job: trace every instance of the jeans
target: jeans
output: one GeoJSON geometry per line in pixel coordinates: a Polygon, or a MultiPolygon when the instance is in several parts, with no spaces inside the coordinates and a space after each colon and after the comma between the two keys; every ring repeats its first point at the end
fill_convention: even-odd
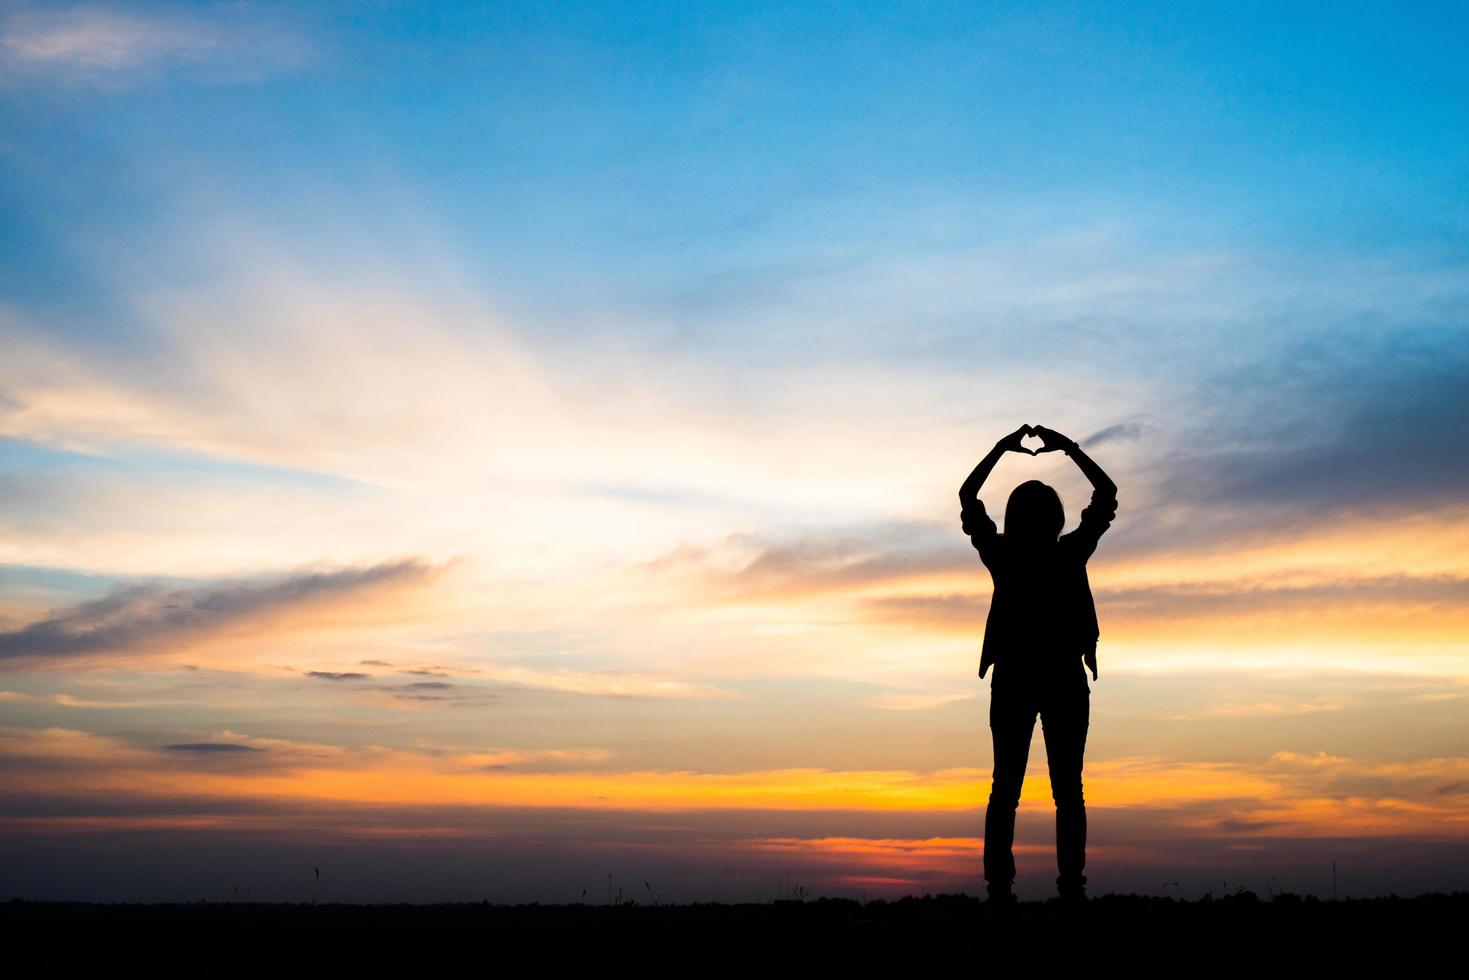
{"type": "Polygon", "coordinates": [[[1083,755],[1089,722],[1089,690],[1084,675],[1040,681],[1000,677],[997,670],[991,697],[989,717],[994,749],[994,765],[992,787],[986,811],[983,858],[985,879],[992,889],[1008,889],[1016,874],[1012,850],[1016,816],[1036,715],[1041,717],[1053,798],[1056,808],[1057,883],[1063,894],[1080,890],[1084,884],[1086,821],[1082,782],[1083,755]]]}

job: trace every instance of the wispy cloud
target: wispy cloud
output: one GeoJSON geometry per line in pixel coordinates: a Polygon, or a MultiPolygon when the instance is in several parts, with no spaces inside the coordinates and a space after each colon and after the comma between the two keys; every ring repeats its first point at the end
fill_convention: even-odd
{"type": "Polygon", "coordinates": [[[938,573],[966,571],[974,566],[968,544],[959,533],[957,503],[953,528],[947,528],[935,522],[878,522],[856,527],[806,530],[779,535],[737,533],[705,545],[684,544],[646,564],[646,570],[657,576],[694,582],[712,599],[737,600],[778,597],[790,600],[821,593],[860,590],[865,587],[938,573]]]}
{"type": "Polygon", "coordinates": [[[1135,441],[1143,438],[1150,427],[1138,422],[1126,422],[1108,426],[1080,440],[1086,447],[1093,447],[1116,441],[1135,441]]]}
{"type": "Polygon", "coordinates": [[[332,681],[350,681],[367,679],[370,675],[358,672],[341,672],[312,670],[305,672],[305,676],[318,679],[332,681]]]}
{"type": "Polygon", "coordinates": [[[477,676],[504,683],[571,693],[617,697],[639,697],[717,699],[736,697],[735,693],[719,687],[667,674],[618,670],[598,671],[563,669],[545,669],[505,665],[491,665],[480,668],[477,676]]]}
{"type": "Polygon", "coordinates": [[[78,697],[63,693],[53,693],[45,694],[4,690],[0,690],[0,703],[36,705],[56,705],[64,707],[80,709],[129,709],[143,707],[156,707],[183,703],[177,700],[147,699],[134,699],[112,700],[78,697]]]}
{"type": "Polygon", "coordinates": [[[310,50],[301,37],[246,5],[221,5],[191,10],[175,8],[125,9],[109,5],[80,4],[58,8],[19,7],[0,20],[0,63],[8,73],[64,73],[75,79],[112,82],[156,70],[185,67],[217,80],[246,81],[298,66],[310,56],[310,50]]]}
{"type": "Polygon", "coordinates": [[[18,665],[120,654],[176,652],[210,638],[235,632],[309,625],[313,618],[406,590],[418,590],[433,582],[443,570],[414,559],[369,567],[305,573],[262,582],[235,581],[201,588],[173,588],[147,583],[124,586],[106,596],[52,614],[20,629],[0,634],[0,663],[18,665]]]}
{"type": "Polygon", "coordinates": [[[266,751],[259,747],[235,742],[200,742],[196,743],[178,743],[165,746],[168,751],[212,754],[216,753],[229,754],[239,752],[257,752],[266,751]]]}
{"type": "Polygon", "coordinates": [[[904,711],[912,711],[923,710],[952,703],[956,701],[973,699],[977,696],[974,691],[944,692],[901,692],[872,696],[864,699],[863,703],[871,707],[887,710],[904,711]]]}

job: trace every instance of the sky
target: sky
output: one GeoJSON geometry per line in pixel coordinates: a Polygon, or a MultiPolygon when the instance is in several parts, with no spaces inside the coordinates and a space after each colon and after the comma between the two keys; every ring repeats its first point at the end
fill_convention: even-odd
{"type": "MultiPolygon", "coordinates": [[[[991,581],[960,527],[956,488],[996,440],[1025,423],[1075,438],[1120,486],[1117,517],[1088,565],[1101,627],[1086,760],[1089,889],[1196,897],[1239,890],[1365,895],[1463,889],[1469,882],[1469,81],[1463,5],[1129,4],[40,4],[3,2],[0,21],[0,897],[127,900],[414,901],[762,901],[787,893],[874,898],[980,890],[983,811],[989,790],[988,680],[976,676],[991,581]]],[[[1016,837],[1021,898],[1051,894],[1055,827],[1038,724],[1016,837]]],[[[1011,488],[1031,478],[1057,487],[1073,528],[1090,487],[1065,457],[1007,455],[980,494],[998,521],[1011,488]]]]}

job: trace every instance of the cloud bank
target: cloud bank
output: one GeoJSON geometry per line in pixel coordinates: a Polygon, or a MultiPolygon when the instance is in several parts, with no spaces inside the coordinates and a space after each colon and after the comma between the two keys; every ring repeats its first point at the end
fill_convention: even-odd
{"type": "Polygon", "coordinates": [[[101,598],[59,611],[19,629],[0,634],[0,664],[19,666],[136,653],[154,654],[173,653],[209,639],[235,632],[304,625],[329,614],[408,590],[425,589],[443,570],[414,559],[368,567],[298,574],[267,582],[235,582],[200,588],[173,588],[147,583],[124,586],[101,598]]]}

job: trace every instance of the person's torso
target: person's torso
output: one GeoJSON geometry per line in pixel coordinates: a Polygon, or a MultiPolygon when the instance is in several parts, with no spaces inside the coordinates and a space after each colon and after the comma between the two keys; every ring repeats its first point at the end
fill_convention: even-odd
{"type": "Polygon", "coordinates": [[[1060,541],[1041,546],[1007,549],[991,567],[994,589],[984,642],[986,656],[995,666],[997,683],[1055,684],[1070,685],[1079,677],[1085,685],[1082,655],[1094,648],[1098,633],[1095,610],[1087,578],[1084,558],[1078,557],[1060,541]]]}

